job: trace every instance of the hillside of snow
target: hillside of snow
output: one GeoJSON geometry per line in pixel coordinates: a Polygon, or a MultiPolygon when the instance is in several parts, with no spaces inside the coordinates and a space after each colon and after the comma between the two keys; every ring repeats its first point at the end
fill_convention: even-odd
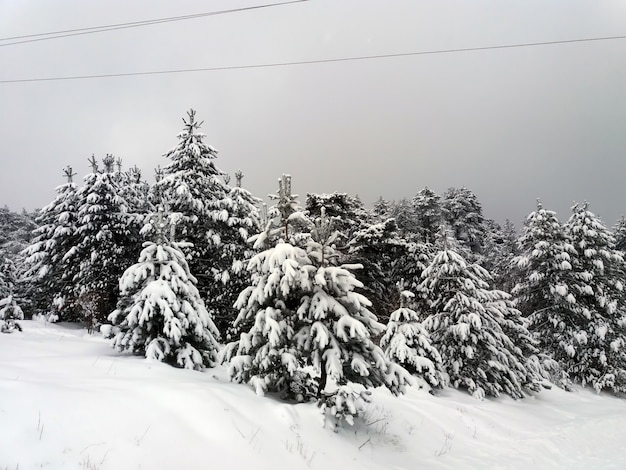
{"type": "Polygon", "coordinates": [[[257,469],[473,469],[621,469],[626,468],[626,448],[622,431],[626,428],[626,399],[579,388],[570,393],[554,388],[520,401],[504,398],[479,401],[462,392],[448,389],[435,396],[414,388],[398,399],[385,390],[375,390],[366,415],[353,426],[332,431],[314,404],[286,404],[270,397],[257,397],[249,387],[229,382],[225,366],[200,372],[180,369],[113,351],[108,341],[73,325],[22,321],[24,331],[0,335],[0,470],[59,469],[117,470],[122,469],[203,469],[210,468],[257,469]]]}

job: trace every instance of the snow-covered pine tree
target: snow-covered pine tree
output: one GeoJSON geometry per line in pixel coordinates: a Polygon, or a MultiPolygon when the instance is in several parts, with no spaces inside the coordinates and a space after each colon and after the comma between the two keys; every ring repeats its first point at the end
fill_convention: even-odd
{"type": "Polygon", "coordinates": [[[127,351],[183,368],[198,369],[214,365],[217,355],[219,334],[196,288],[196,280],[190,271],[182,250],[188,243],[173,241],[173,229],[167,239],[165,220],[160,212],[157,219],[152,221],[157,237],[157,242],[145,242],[137,263],[127,269],[119,280],[120,296],[117,309],[110,314],[109,320],[120,329],[113,339],[113,346],[119,351],[127,351]]]}
{"type": "Polygon", "coordinates": [[[356,266],[336,265],[338,254],[332,245],[335,234],[318,225],[311,236],[299,237],[289,222],[293,220],[304,222],[291,189],[290,178],[280,179],[278,202],[272,213],[277,215],[256,240],[257,244],[270,247],[253,257],[248,266],[253,283],[241,293],[236,304],[240,312],[235,324],[243,330],[238,341],[228,343],[223,358],[230,361],[229,372],[234,381],[251,384],[259,394],[276,393],[287,399],[305,400],[318,397],[320,405],[334,417],[351,422],[354,415],[358,413],[358,404],[368,399],[367,387],[386,385],[397,394],[410,377],[402,368],[386,360],[383,351],[371,340],[384,329],[367,308],[370,302],[353,290],[362,285],[350,271],[356,266]],[[308,241],[306,250],[294,241],[308,241]]]}
{"type": "Polygon", "coordinates": [[[348,256],[350,262],[363,265],[360,277],[364,285],[359,291],[372,302],[373,312],[385,324],[389,314],[399,302],[398,293],[395,287],[400,280],[406,277],[405,267],[413,265],[408,261],[409,245],[399,234],[394,219],[388,219],[383,222],[372,224],[366,224],[357,232],[349,243],[348,256]]]}
{"type": "Polygon", "coordinates": [[[444,223],[441,197],[427,187],[418,192],[411,201],[415,215],[417,229],[416,229],[418,240],[424,243],[428,243],[432,244],[436,242],[440,226],[444,223]]]}
{"type": "Polygon", "coordinates": [[[248,241],[251,236],[259,233],[261,226],[260,212],[257,206],[261,200],[242,187],[243,173],[239,170],[235,173],[236,184],[224,199],[219,202],[225,222],[221,232],[221,242],[220,249],[212,264],[211,269],[215,288],[210,290],[211,300],[207,306],[219,330],[224,333],[228,332],[237,316],[237,311],[233,306],[240,292],[249,285],[250,280],[248,272],[245,268],[247,263],[256,252],[248,241]]]}
{"type": "Polygon", "coordinates": [[[323,210],[316,221],[307,246],[307,253],[313,265],[310,293],[303,296],[297,312],[299,321],[304,323],[295,335],[297,348],[303,351],[304,365],[313,367],[319,406],[337,421],[344,420],[352,425],[354,416],[360,414],[359,404],[369,399],[367,389],[384,385],[397,395],[411,382],[408,373],[401,367],[386,358],[383,351],[373,340],[384,332],[384,326],[378,322],[375,315],[368,309],[372,303],[354,290],[363,286],[351,271],[362,267],[358,265],[338,265],[339,255],[334,246],[338,233],[333,228],[332,220],[328,220],[323,210]]]}
{"type": "Polygon", "coordinates": [[[16,320],[21,320],[25,318],[22,310],[17,303],[12,295],[7,296],[7,297],[0,299],[0,332],[5,333],[11,333],[16,330],[22,332],[22,328],[16,320]]]}
{"type": "Polygon", "coordinates": [[[414,295],[411,291],[401,290],[401,296],[400,307],[391,314],[384,336],[381,338],[380,345],[388,359],[399,364],[413,375],[421,378],[430,389],[442,388],[447,382],[441,357],[437,349],[431,344],[429,332],[424,328],[416,311],[407,306],[414,295]]]}
{"type": "Polygon", "coordinates": [[[621,252],[626,254],[626,219],[623,215],[618,221],[613,229],[613,233],[615,238],[615,245],[616,249],[620,250],[621,252]]]}
{"type": "Polygon", "coordinates": [[[204,142],[206,135],[198,131],[203,123],[196,121],[196,111],[192,109],[187,112],[187,119],[183,119],[184,125],[183,130],[178,135],[178,144],[164,155],[171,161],[163,170],[163,176],[158,178],[153,188],[153,199],[157,199],[157,204],[163,204],[169,212],[182,214],[177,226],[180,239],[191,243],[189,263],[190,269],[198,278],[198,287],[203,297],[211,297],[207,291],[219,292],[222,284],[214,281],[215,276],[211,269],[221,250],[221,239],[224,228],[228,226],[228,215],[219,204],[227,197],[230,189],[223,180],[224,173],[216,167],[214,161],[217,157],[217,150],[204,142]]]}
{"type": "Polygon", "coordinates": [[[476,195],[470,190],[465,187],[457,188],[451,187],[444,194],[441,201],[444,220],[452,229],[453,235],[467,251],[472,260],[479,260],[483,245],[485,228],[481,205],[476,195]]]}
{"type": "Polygon", "coordinates": [[[336,242],[338,246],[342,247],[346,245],[353,235],[358,230],[367,222],[369,215],[363,206],[362,202],[356,197],[343,193],[335,192],[330,194],[319,194],[309,193],[307,196],[305,207],[309,217],[314,218],[320,217],[322,208],[325,210],[326,217],[333,221],[334,227],[338,234],[339,238],[336,242]]]}
{"type": "Polygon", "coordinates": [[[422,274],[423,280],[419,288],[428,298],[429,315],[423,324],[431,336],[432,344],[440,353],[452,387],[466,389],[475,397],[482,398],[486,395],[497,396],[503,393],[516,398],[524,397],[524,390],[539,390],[539,378],[533,363],[522,352],[533,349],[530,337],[523,324],[519,312],[513,308],[507,293],[490,288],[491,276],[484,268],[474,264],[469,264],[456,252],[444,249],[435,256],[433,261],[422,274]],[[517,345],[507,334],[513,327],[518,332],[517,345]]]}
{"type": "Polygon", "coordinates": [[[302,370],[303,361],[302,351],[297,348],[294,335],[301,325],[297,312],[303,298],[312,288],[311,280],[314,269],[305,249],[297,245],[295,227],[290,225],[292,220],[304,220],[296,195],[291,194],[291,176],[283,175],[279,182],[279,190],[275,199],[278,203],[268,212],[272,217],[267,223],[263,232],[253,238],[256,249],[263,249],[250,260],[247,267],[251,277],[251,284],[240,293],[235,305],[239,312],[233,326],[239,335],[238,339],[227,344],[224,350],[223,361],[229,361],[229,374],[234,382],[251,384],[258,394],[275,393],[286,399],[306,400],[314,394],[310,374],[302,370]]]}
{"type": "Polygon", "coordinates": [[[114,173],[114,157],[108,154],[103,161],[105,166],[104,171],[98,171],[96,159],[92,156],[90,161],[94,171],[84,177],[84,186],[77,191],[78,209],[76,228],[77,244],[67,252],[64,258],[72,266],[74,289],[85,319],[90,329],[103,322],[115,307],[118,296],[118,283],[120,276],[128,266],[129,254],[138,238],[139,228],[133,218],[128,215],[129,207],[122,195],[114,173]]]}
{"type": "Polygon", "coordinates": [[[374,202],[371,212],[371,217],[373,222],[381,222],[390,218],[391,218],[391,206],[390,202],[386,200],[381,196],[374,202]]]}
{"type": "MultiPolygon", "coordinates": [[[[563,365],[563,360],[570,357],[572,336],[569,325],[571,317],[575,314],[577,300],[573,286],[575,281],[572,270],[572,259],[577,253],[564,231],[554,211],[544,209],[539,200],[536,210],[527,217],[521,234],[518,240],[518,249],[520,254],[513,259],[512,277],[517,280],[512,292],[516,306],[529,321],[528,328],[537,338],[540,352],[563,365]]],[[[567,374],[551,367],[553,374],[552,381],[561,386],[568,387],[567,374]]]]}
{"type": "Polygon", "coordinates": [[[52,319],[60,319],[66,321],[76,321],[81,319],[81,314],[76,305],[76,296],[73,279],[78,267],[69,259],[79,239],[76,230],[78,211],[77,186],[72,180],[76,174],[68,165],[64,170],[64,175],[67,179],[66,183],[56,188],[57,195],[53,201],[42,209],[36,219],[38,226],[35,230],[33,242],[22,252],[26,258],[27,269],[25,275],[33,303],[34,313],[46,314],[52,319]]]}
{"type": "MultiPolygon", "coordinates": [[[[588,210],[588,203],[574,205],[572,215],[563,227],[578,255],[572,257],[573,274],[574,280],[572,287],[577,300],[564,324],[570,338],[561,338],[560,345],[568,355],[555,353],[572,380],[593,386],[598,392],[605,388],[620,392],[626,391],[626,314],[624,290],[624,276],[626,272],[623,253],[615,248],[615,240],[613,235],[597,216],[588,210]]],[[[540,334],[549,334],[548,330],[540,334]]]]}

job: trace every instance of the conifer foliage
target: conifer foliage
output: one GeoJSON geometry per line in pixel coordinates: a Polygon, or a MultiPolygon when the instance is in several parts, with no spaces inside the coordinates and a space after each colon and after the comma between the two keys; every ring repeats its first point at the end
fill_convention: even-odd
{"type": "MultiPolygon", "coordinates": [[[[573,259],[573,280],[572,287],[577,301],[570,310],[570,314],[564,324],[570,338],[562,337],[561,342],[567,356],[560,355],[559,358],[572,379],[585,385],[589,384],[599,391],[606,388],[621,392],[626,391],[626,331],[623,282],[625,269],[623,254],[615,248],[615,240],[613,234],[607,229],[596,215],[589,211],[587,203],[573,206],[573,214],[565,225],[565,231],[576,251],[576,255],[573,259]]],[[[543,331],[542,334],[549,335],[550,331],[543,331]]]]}
{"type": "Polygon", "coordinates": [[[520,313],[511,306],[508,294],[490,288],[491,275],[478,265],[469,264],[456,252],[445,249],[436,254],[432,262],[422,274],[423,280],[419,287],[427,299],[429,317],[424,322],[424,326],[431,336],[432,343],[440,353],[452,387],[466,389],[475,397],[482,398],[486,395],[498,396],[503,393],[518,398],[523,397],[525,389],[538,390],[540,377],[536,376],[535,371],[522,351],[533,351],[530,335],[522,323],[520,313]],[[506,334],[514,330],[518,337],[512,338],[506,334]]]}
{"type": "Polygon", "coordinates": [[[401,291],[401,306],[390,315],[385,333],[381,340],[380,345],[389,359],[401,365],[410,373],[420,377],[432,388],[441,388],[447,383],[441,357],[437,350],[431,343],[430,336],[428,332],[423,326],[416,311],[407,306],[414,296],[413,292],[401,291]]]}
{"type": "Polygon", "coordinates": [[[119,283],[121,296],[116,310],[109,316],[109,320],[120,329],[113,340],[113,346],[120,351],[128,351],[184,368],[197,369],[215,365],[219,334],[195,286],[196,280],[190,271],[182,249],[187,247],[188,243],[168,241],[164,234],[165,224],[160,216],[156,223],[159,234],[157,242],[146,242],[137,263],[127,269],[121,277],[119,283]]]}
{"type": "MultiPolygon", "coordinates": [[[[288,181],[282,180],[279,202],[276,213],[281,214],[277,225],[284,229],[283,237],[273,246],[253,257],[248,267],[252,276],[252,285],[242,292],[237,302],[240,313],[235,324],[251,324],[250,330],[242,332],[239,340],[226,346],[225,356],[230,362],[230,370],[233,380],[252,384],[258,393],[275,392],[286,398],[303,400],[317,397],[319,405],[336,420],[343,419],[350,423],[359,412],[359,405],[368,399],[367,388],[385,385],[396,394],[411,380],[405,370],[387,360],[382,350],[372,340],[385,329],[369,310],[370,301],[353,290],[363,286],[350,271],[357,266],[335,265],[338,255],[333,246],[337,234],[328,226],[323,213],[312,232],[305,248],[288,243],[289,220],[294,218],[294,201],[290,194],[288,181]]],[[[260,240],[266,242],[273,237],[266,233],[260,240]]],[[[268,231],[272,231],[273,224],[268,224],[268,231]]]]}

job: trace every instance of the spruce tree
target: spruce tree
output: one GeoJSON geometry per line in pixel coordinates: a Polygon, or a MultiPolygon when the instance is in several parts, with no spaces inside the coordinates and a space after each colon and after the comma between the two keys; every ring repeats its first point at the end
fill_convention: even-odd
{"type": "MultiPolygon", "coordinates": [[[[552,359],[564,367],[566,359],[570,357],[572,337],[569,324],[577,308],[576,292],[573,287],[575,281],[572,269],[573,259],[577,254],[554,212],[543,208],[542,204],[538,201],[537,210],[531,213],[527,218],[518,242],[519,255],[514,258],[512,274],[517,281],[512,292],[517,307],[529,321],[528,328],[536,337],[540,351],[547,355],[547,360],[552,359]]],[[[561,386],[568,387],[567,371],[561,372],[552,367],[553,376],[551,380],[561,386]]]]}
{"type": "Polygon", "coordinates": [[[577,301],[564,325],[570,336],[569,341],[562,337],[562,346],[568,354],[558,356],[571,379],[586,385],[591,385],[598,391],[606,388],[621,392],[626,391],[626,311],[624,301],[624,281],[625,267],[623,254],[615,248],[615,240],[613,235],[596,215],[588,210],[588,203],[573,206],[573,213],[565,225],[564,229],[577,253],[572,260],[574,281],[572,287],[577,301]]]}
{"type": "Polygon", "coordinates": [[[391,314],[384,335],[381,339],[380,346],[384,349],[386,357],[390,360],[399,364],[412,374],[419,377],[431,388],[435,389],[443,387],[447,382],[441,357],[436,348],[432,345],[428,331],[424,328],[417,312],[407,306],[414,294],[408,291],[402,291],[400,307],[391,314]]]}
{"type": "Polygon", "coordinates": [[[233,306],[239,294],[249,283],[249,275],[245,268],[247,263],[256,252],[248,241],[251,236],[258,234],[261,228],[261,222],[259,210],[257,206],[261,201],[242,187],[243,173],[239,170],[235,173],[236,181],[236,186],[232,187],[226,197],[218,203],[222,211],[222,218],[225,222],[222,227],[220,239],[220,246],[213,259],[210,270],[213,282],[209,291],[210,299],[207,306],[220,332],[228,332],[238,313],[233,306]]]}
{"type": "Polygon", "coordinates": [[[187,119],[183,119],[184,125],[183,130],[178,135],[178,144],[165,155],[170,161],[153,187],[153,199],[167,208],[168,212],[181,214],[177,225],[180,239],[191,243],[188,250],[190,269],[198,278],[199,283],[198,287],[203,297],[209,297],[219,291],[221,282],[215,283],[215,275],[210,268],[219,256],[222,246],[222,237],[224,229],[228,226],[229,213],[219,204],[228,196],[229,188],[223,181],[224,173],[217,168],[214,161],[217,157],[217,150],[210,145],[204,142],[206,135],[198,131],[203,123],[196,120],[196,112],[192,109],[187,112],[187,119]]]}
{"type": "Polygon", "coordinates": [[[179,367],[197,369],[215,365],[217,355],[219,334],[196,287],[196,280],[190,271],[182,249],[188,247],[186,242],[173,242],[173,231],[168,240],[165,233],[166,225],[160,212],[158,219],[152,221],[157,235],[157,242],[145,242],[137,263],[127,269],[119,279],[120,298],[116,309],[108,318],[120,330],[113,339],[113,347],[120,351],[127,351],[179,367]]]}
{"type": "Polygon", "coordinates": [[[423,324],[431,336],[432,344],[440,353],[452,387],[466,389],[475,397],[482,398],[486,395],[498,396],[503,393],[516,398],[524,397],[524,390],[538,390],[540,377],[535,374],[535,369],[522,351],[534,349],[529,335],[521,321],[521,315],[511,304],[507,293],[490,288],[491,276],[484,268],[474,264],[469,264],[456,252],[444,249],[438,253],[424,272],[420,290],[426,294],[429,315],[423,324]],[[517,332],[517,338],[512,338],[506,334],[513,329],[517,332]]]}
{"type": "Polygon", "coordinates": [[[23,252],[27,267],[25,278],[30,286],[29,290],[35,313],[48,314],[50,319],[60,319],[66,321],[76,321],[82,318],[76,303],[77,297],[74,288],[74,277],[78,265],[70,261],[79,240],[77,233],[78,208],[77,188],[72,178],[76,175],[69,165],[63,170],[68,182],[56,188],[57,195],[53,201],[42,209],[36,219],[38,226],[34,231],[34,237],[31,243],[23,252]]]}
{"type": "Polygon", "coordinates": [[[84,178],[84,186],[77,191],[78,209],[76,227],[77,245],[69,250],[65,257],[68,263],[72,265],[74,289],[89,329],[104,321],[116,305],[118,294],[118,280],[128,265],[128,252],[138,238],[138,228],[128,214],[129,210],[128,204],[122,195],[114,173],[114,157],[108,154],[104,161],[104,171],[98,171],[96,159],[92,157],[91,162],[93,171],[84,178]]]}
{"type": "Polygon", "coordinates": [[[336,264],[339,256],[333,244],[338,234],[328,227],[323,213],[309,237],[298,237],[290,227],[290,220],[302,220],[302,215],[298,214],[296,200],[291,194],[289,178],[282,178],[274,220],[269,222],[263,234],[257,238],[257,243],[266,245],[277,239],[274,245],[253,257],[249,264],[253,283],[241,293],[237,301],[240,312],[235,325],[249,325],[249,329],[241,333],[239,340],[228,344],[225,351],[225,359],[230,361],[230,374],[234,381],[251,384],[258,393],[277,393],[287,399],[305,400],[316,397],[320,406],[337,421],[343,419],[350,423],[359,412],[359,405],[368,400],[367,388],[385,385],[396,394],[410,379],[405,370],[388,361],[373,339],[385,329],[368,309],[369,301],[354,290],[362,285],[351,272],[356,266],[336,264]],[[299,245],[296,240],[306,241],[306,249],[299,245]]]}
{"type": "Polygon", "coordinates": [[[484,218],[482,212],[482,207],[476,195],[466,187],[456,188],[451,187],[445,192],[442,198],[442,211],[445,222],[452,228],[453,235],[467,251],[469,257],[473,260],[479,260],[485,235],[484,218]]]}
{"type": "Polygon", "coordinates": [[[427,187],[418,192],[412,200],[412,204],[416,219],[418,240],[424,243],[428,243],[432,244],[436,242],[440,226],[444,223],[441,197],[427,187]]]}
{"type": "Polygon", "coordinates": [[[310,375],[302,370],[303,362],[302,351],[297,348],[294,335],[301,325],[297,312],[302,298],[311,288],[311,273],[314,268],[304,248],[298,245],[296,240],[298,235],[296,226],[289,226],[292,220],[303,220],[305,216],[301,212],[296,195],[291,194],[291,176],[284,175],[279,181],[279,189],[276,197],[277,203],[269,212],[271,216],[262,232],[253,238],[255,248],[262,250],[249,261],[247,268],[250,274],[250,285],[240,293],[235,305],[239,312],[234,324],[238,338],[227,345],[224,351],[224,360],[229,362],[229,374],[235,382],[251,384],[257,394],[275,393],[285,399],[305,400],[312,397],[315,392],[310,375]]]}
{"type": "Polygon", "coordinates": [[[22,332],[22,328],[16,320],[21,320],[25,318],[23,312],[12,295],[10,295],[5,298],[0,299],[0,332],[5,333],[11,333],[16,330],[22,332]]]}

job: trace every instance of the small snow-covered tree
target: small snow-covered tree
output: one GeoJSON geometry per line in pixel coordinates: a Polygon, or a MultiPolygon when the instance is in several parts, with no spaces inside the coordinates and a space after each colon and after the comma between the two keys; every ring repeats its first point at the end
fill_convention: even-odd
{"type": "Polygon", "coordinates": [[[290,184],[283,178],[279,192],[281,196],[275,212],[280,215],[278,224],[269,223],[263,235],[257,238],[257,242],[267,243],[278,235],[278,227],[284,231],[276,244],[253,257],[248,266],[252,276],[252,284],[241,293],[236,304],[240,312],[235,324],[250,325],[249,329],[241,333],[239,340],[228,344],[223,358],[230,361],[230,374],[234,381],[251,384],[259,394],[270,392],[280,394],[283,398],[303,400],[317,397],[321,407],[335,418],[350,421],[359,412],[358,405],[368,398],[367,388],[384,385],[397,394],[410,378],[402,368],[388,361],[373,339],[385,329],[369,310],[369,301],[353,289],[363,286],[350,271],[357,266],[336,265],[338,254],[332,244],[337,234],[320,222],[307,239],[306,249],[283,240],[289,238],[289,220],[295,219],[295,200],[290,196],[290,184]]]}
{"type": "Polygon", "coordinates": [[[421,378],[430,388],[442,388],[447,382],[441,357],[437,350],[431,343],[429,333],[423,326],[417,312],[407,306],[414,293],[407,291],[401,291],[401,306],[391,314],[385,333],[380,342],[380,346],[384,349],[386,357],[390,360],[399,364],[412,374],[421,378]]]}
{"type": "MultiPolygon", "coordinates": [[[[590,384],[598,391],[606,388],[621,392],[626,391],[626,311],[624,303],[624,273],[626,272],[623,253],[616,249],[613,235],[597,216],[588,210],[588,204],[573,206],[573,213],[564,227],[565,231],[576,251],[576,255],[572,257],[573,275],[572,289],[577,299],[564,323],[565,330],[561,336],[560,345],[567,355],[555,353],[572,379],[585,385],[590,384]]],[[[540,334],[550,334],[548,330],[540,334]]]]}
{"type": "Polygon", "coordinates": [[[183,368],[198,369],[215,364],[217,354],[219,334],[195,286],[196,280],[190,271],[182,250],[188,243],[170,241],[164,236],[165,223],[160,216],[155,230],[160,233],[156,242],[146,242],[137,263],[127,269],[119,279],[120,297],[117,309],[110,314],[109,320],[121,330],[113,339],[113,346],[120,351],[127,351],[183,368]]]}
{"type": "Polygon", "coordinates": [[[291,178],[286,174],[280,179],[276,205],[268,212],[273,216],[267,223],[264,231],[253,238],[256,248],[263,250],[251,258],[246,269],[250,272],[251,284],[240,293],[235,306],[240,311],[234,323],[235,332],[239,334],[238,338],[227,345],[224,351],[224,360],[229,362],[229,373],[233,381],[252,385],[258,394],[275,393],[286,399],[306,400],[314,394],[310,374],[302,371],[303,360],[301,351],[296,347],[294,335],[301,325],[297,313],[302,297],[312,288],[310,272],[314,269],[305,249],[295,243],[295,227],[290,225],[291,220],[303,220],[305,216],[300,212],[297,197],[291,193],[291,178]]]}
{"type": "Polygon", "coordinates": [[[16,330],[21,331],[22,329],[20,325],[15,320],[22,320],[24,316],[23,312],[11,294],[9,296],[0,300],[0,332],[5,333],[10,333],[16,330]]]}
{"type": "Polygon", "coordinates": [[[299,348],[303,349],[307,364],[320,373],[317,381],[318,403],[336,419],[343,419],[351,424],[353,416],[359,414],[356,403],[365,396],[354,386],[367,389],[384,385],[397,395],[410,380],[406,371],[386,358],[381,348],[373,340],[384,332],[384,327],[368,308],[372,305],[365,297],[354,290],[362,285],[351,271],[361,268],[357,265],[337,265],[338,255],[333,244],[337,236],[331,220],[327,220],[323,210],[316,222],[307,247],[307,253],[315,268],[312,272],[312,288],[309,294],[304,296],[298,309],[298,319],[304,323],[295,336],[299,348]],[[337,412],[337,401],[349,404],[351,399],[356,399],[354,413],[337,412]],[[350,387],[355,391],[351,394],[347,393],[350,387]]]}
{"type": "Polygon", "coordinates": [[[440,353],[452,387],[467,389],[474,397],[481,398],[487,395],[498,396],[503,393],[516,398],[524,397],[524,390],[538,390],[540,378],[535,373],[535,369],[522,352],[533,348],[518,311],[514,309],[509,301],[509,295],[501,291],[490,289],[491,276],[485,269],[477,265],[469,264],[456,252],[444,249],[437,254],[422,275],[423,280],[419,288],[426,294],[429,315],[423,324],[431,336],[432,344],[440,353]],[[506,334],[514,327],[518,333],[517,344],[506,334]]]}

